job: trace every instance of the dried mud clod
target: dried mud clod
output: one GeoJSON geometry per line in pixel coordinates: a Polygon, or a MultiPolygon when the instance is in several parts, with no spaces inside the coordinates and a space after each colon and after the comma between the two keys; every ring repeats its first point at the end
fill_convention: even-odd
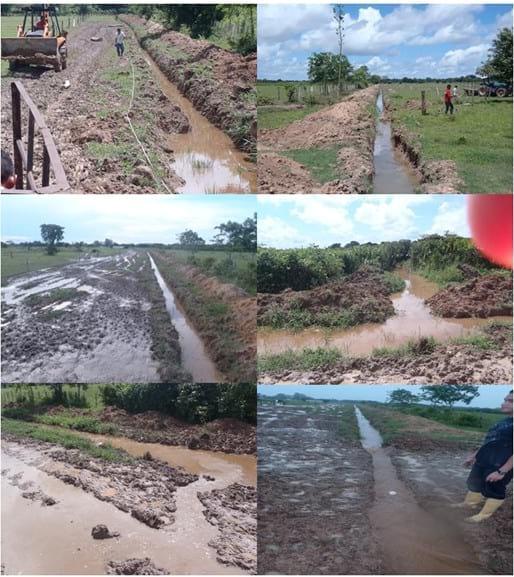
{"type": "Polygon", "coordinates": [[[150,558],[146,557],[144,558],[133,558],[122,561],[111,561],[107,563],[106,572],[107,575],[166,575],[170,573],[166,570],[158,567],[152,562],[150,558]]]}

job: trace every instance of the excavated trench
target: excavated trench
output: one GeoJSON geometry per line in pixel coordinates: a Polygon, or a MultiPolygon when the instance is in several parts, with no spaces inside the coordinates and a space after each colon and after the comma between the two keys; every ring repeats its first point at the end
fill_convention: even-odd
{"type": "Polygon", "coordinates": [[[167,285],[152,257],[148,254],[152,268],[158,283],[162,291],[166,306],[168,312],[172,323],[178,332],[181,351],[182,366],[191,374],[195,382],[217,383],[223,381],[223,377],[216,368],[213,362],[210,358],[200,337],[189,322],[184,312],[175,298],[174,294],[167,285]]]}
{"type": "Polygon", "coordinates": [[[388,194],[405,194],[414,193],[418,180],[414,171],[408,164],[399,151],[395,147],[392,139],[391,124],[389,120],[384,117],[384,108],[383,93],[379,92],[376,103],[377,114],[376,129],[376,136],[374,146],[374,174],[373,189],[375,193],[388,194]]]}
{"type": "Polygon", "coordinates": [[[182,134],[173,134],[168,137],[168,148],[173,151],[174,160],[170,166],[185,182],[184,186],[178,187],[177,192],[194,194],[209,193],[248,193],[256,191],[256,169],[235,146],[231,140],[225,133],[209,122],[178,89],[174,84],[170,82],[149,55],[145,53],[145,59],[150,68],[164,95],[174,104],[178,105],[189,121],[190,130],[182,134]]]}
{"type": "Polygon", "coordinates": [[[331,347],[353,356],[364,356],[371,353],[373,349],[385,347],[397,347],[421,337],[432,337],[439,341],[443,341],[468,335],[494,320],[506,320],[511,317],[468,318],[452,319],[441,318],[432,314],[425,301],[440,290],[437,285],[404,268],[400,268],[395,272],[406,281],[405,289],[400,293],[392,294],[392,300],[395,311],[395,315],[387,319],[385,323],[366,323],[347,329],[336,329],[324,330],[315,326],[297,332],[283,329],[260,329],[258,333],[258,354],[277,354],[290,350],[300,350],[306,348],[331,347]]]}
{"type": "Polygon", "coordinates": [[[386,449],[382,448],[382,440],[379,431],[375,430],[356,406],[355,411],[360,431],[362,447],[372,455],[374,480],[375,498],[369,514],[375,539],[382,551],[385,573],[392,574],[487,574],[478,561],[471,547],[464,541],[458,527],[427,512],[419,506],[413,494],[398,477],[394,466],[386,449]]]}

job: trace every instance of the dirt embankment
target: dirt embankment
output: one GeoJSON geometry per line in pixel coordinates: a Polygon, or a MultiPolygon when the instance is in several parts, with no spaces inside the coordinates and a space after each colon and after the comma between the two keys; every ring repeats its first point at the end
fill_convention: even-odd
{"type": "Polygon", "coordinates": [[[257,130],[255,99],[255,91],[257,60],[255,54],[245,56],[225,50],[203,40],[196,40],[178,32],[166,31],[159,25],[135,16],[124,16],[120,18],[132,28],[143,48],[147,51],[163,72],[193,104],[196,108],[215,125],[227,133],[240,149],[249,153],[255,153],[257,130]]]}
{"type": "Polygon", "coordinates": [[[217,550],[217,561],[227,565],[235,565],[256,574],[257,558],[257,492],[255,488],[242,485],[237,482],[223,489],[218,489],[208,492],[198,492],[197,496],[205,507],[204,514],[209,523],[219,529],[219,535],[208,544],[217,550]]]}
{"type": "Polygon", "coordinates": [[[488,274],[490,275],[479,276],[459,285],[451,286],[442,290],[426,301],[432,311],[439,316],[447,318],[485,318],[493,316],[512,316],[513,310],[512,302],[513,294],[513,280],[511,275],[506,276],[497,274],[488,274]]]}
{"type": "Polygon", "coordinates": [[[305,406],[259,406],[258,430],[259,440],[258,513],[258,574],[380,574],[382,569],[377,543],[373,540],[371,526],[367,512],[373,500],[373,476],[370,456],[357,442],[344,440],[338,435],[341,425],[341,418],[331,405],[324,405],[317,411],[309,411],[305,406]]]}
{"type": "Polygon", "coordinates": [[[395,314],[391,298],[389,297],[390,291],[381,272],[371,267],[362,266],[359,270],[345,278],[309,290],[295,291],[289,289],[277,294],[258,294],[258,314],[257,319],[258,325],[275,325],[277,317],[283,320],[286,325],[289,318],[296,313],[300,313],[305,316],[304,325],[325,325],[329,324],[344,314],[345,324],[354,325],[369,322],[383,322],[395,314]]]}
{"type": "Polygon", "coordinates": [[[259,130],[259,192],[270,193],[369,193],[373,176],[373,149],[375,129],[374,109],[378,88],[373,86],[359,91],[335,105],[312,114],[283,128],[259,130]],[[314,180],[306,168],[297,162],[281,155],[284,151],[303,149],[326,149],[335,147],[340,148],[337,157],[337,168],[338,178],[322,185],[314,180]]]}
{"type": "MultiPolygon", "coordinates": [[[[177,106],[170,103],[162,93],[143,57],[141,50],[129,32],[124,58],[118,59],[113,46],[116,23],[113,19],[112,23],[85,23],[70,32],[68,43],[68,68],[60,74],[45,68],[30,68],[15,73],[11,80],[20,80],[43,115],[57,145],[68,181],[73,192],[106,193],[144,193],[167,192],[162,182],[172,191],[184,183],[171,168],[173,158],[165,143],[167,134],[184,132],[188,127],[188,120],[177,106]],[[154,168],[150,167],[125,118],[130,104],[133,78],[134,82],[134,97],[130,117],[138,136],[152,160],[154,168]],[[101,38],[100,42],[91,41],[92,36],[101,38]],[[63,88],[66,80],[70,82],[69,88],[63,88]]],[[[2,78],[2,141],[11,142],[10,78],[2,78]]],[[[39,164],[35,163],[35,174],[39,174],[39,164]]]]}
{"type": "Polygon", "coordinates": [[[405,384],[512,384],[512,326],[495,325],[483,329],[483,334],[493,342],[494,346],[485,349],[469,344],[445,343],[432,346],[419,346],[416,352],[394,356],[351,357],[323,367],[307,371],[289,370],[262,372],[259,376],[259,382],[273,384],[290,383],[313,384],[390,383],[405,384]]]}
{"type": "Polygon", "coordinates": [[[156,529],[173,524],[176,507],[174,495],[178,487],[183,487],[198,480],[198,476],[187,472],[179,467],[171,467],[163,462],[137,459],[130,463],[115,463],[88,456],[75,449],[65,449],[53,444],[3,433],[2,440],[15,443],[15,447],[2,447],[8,452],[13,450],[16,457],[16,445],[21,445],[37,451],[39,461],[35,463],[38,468],[48,474],[92,494],[98,499],[109,502],[122,511],[126,512],[141,522],[156,529]]]}
{"type": "Polygon", "coordinates": [[[201,337],[217,367],[230,382],[255,382],[256,378],[255,362],[256,356],[256,298],[247,294],[244,290],[230,284],[223,283],[215,278],[206,276],[193,266],[180,264],[169,254],[152,251],[152,255],[162,276],[174,292],[201,337]]]}
{"type": "MultiPolygon", "coordinates": [[[[193,449],[198,449],[237,454],[256,454],[256,437],[255,426],[233,419],[218,419],[202,425],[193,425],[156,411],[148,411],[141,413],[132,414],[114,407],[106,407],[99,416],[105,422],[114,424],[124,436],[128,437],[141,442],[158,443],[169,445],[181,445],[193,449]]],[[[77,410],[79,415],[86,411],[77,410]]],[[[61,408],[57,408],[58,413],[61,408]]]]}

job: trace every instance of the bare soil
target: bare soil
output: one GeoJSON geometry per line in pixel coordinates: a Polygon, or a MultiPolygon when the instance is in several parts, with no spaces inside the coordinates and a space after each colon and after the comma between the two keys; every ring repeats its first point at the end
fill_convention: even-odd
{"type": "Polygon", "coordinates": [[[313,384],[387,383],[406,384],[510,384],[512,380],[512,326],[495,325],[481,330],[495,343],[493,347],[484,349],[468,344],[447,343],[437,344],[433,350],[430,346],[425,353],[421,351],[414,354],[407,354],[396,356],[388,356],[348,357],[329,366],[309,371],[290,370],[265,372],[259,375],[259,382],[273,384],[290,383],[313,384]]]}
{"type": "Polygon", "coordinates": [[[449,318],[468,318],[475,317],[484,318],[494,316],[512,316],[513,282],[511,274],[507,276],[496,274],[490,274],[474,278],[462,284],[450,286],[442,290],[426,301],[433,312],[439,316],[449,318]]]}
{"type": "Polygon", "coordinates": [[[255,488],[242,485],[237,482],[223,489],[215,489],[209,492],[198,492],[197,496],[205,507],[204,514],[209,523],[218,528],[220,534],[208,544],[217,550],[217,560],[226,565],[236,565],[247,571],[255,574],[257,569],[257,492],[255,488]]]}
{"type": "Polygon", "coordinates": [[[264,405],[259,407],[258,422],[259,447],[258,485],[258,574],[355,574],[380,573],[382,569],[377,544],[373,539],[367,511],[373,499],[373,477],[370,455],[355,441],[343,440],[338,434],[340,419],[334,406],[327,404],[319,408],[319,412],[311,412],[304,406],[278,406],[264,405]]]}
{"type": "Polygon", "coordinates": [[[122,561],[111,561],[107,564],[106,573],[108,575],[166,575],[170,573],[166,570],[158,567],[152,562],[150,558],[146,557],[144,558],[133,558],[122,561]]]}
{"type": "Polygon", "coordinates": [[[256,139],[256,123],[255,90],[257,62],[256,53],[245,56],[225,50],[203,40],[196,40],[178,32],[166,31],[156,23],[148,22],[136,16],[125,16],[121,19],[133,29],[141,45],[152,57],[162,71],[194,105],[197,109],[213,123],[228,134],[240,149],[250,153],[255,153],[256,139]]]}
{"type": "Polygon", "coordinates": [[[371,187],[373,174],[373,148],[375,125],[374,109],[378,88],[374,86],[356,92],[339,103],[309,115],[282,128],[259,130],[259,192],[270,193],[367,193],[371,187]],[[281,156],[282,151],[298,149],[321,149],[335,146],[341,146],[338,156],[338,171],[341,177],[323,185],[314,181],[302,165],[281,156]]]}
{"type": "Polygon", "coordinates": [[[141,50],[129,31],[126,46],[126,57],[118,59],[111,41],[114,37],[116,21],[108,22],[85,23],[70,32],[68,43],[68,68],[59,74],[50,69],[26,68],[16,72],[12,77],[2,78],[2,141],[11,142],[12,133],[10,91],[10,80],[20,80],[44,117],[58,148],[71,191],[82,193],[145,193],[166,192],[160,179],[164,181],[170,190],[174,190],[184,182],[171,170],[172,158],[169,150],[164,150],[166,135],[172,132],[180,133],[187,129],[188,121],[180,109],[165,98],[145,61],[141,50]],[[149,155],[153,157],[154,169],[150,168],[125,119],[131,98],[130,83],[134,71],[135,77],[134,99],[130,117],[149,155]],[[62,88],[66,79],[71,83],[68,89],[62,88]],[[92,42],[91,37],[101,37],[101,42],[92,42]],[[120,88],[120,83],[126,84],[128,88],[120,88]]]}
{"type": "Polygon", "coordinates": [[[383,322],[395,313],[389,290],[380,271],[370,267],[364,266],[356,272],[342,279],[309,290],[295,291],[289,289],[277,294],[258,294],[258,312],[257,321],[259,325],[269,325],[269,316],[278,311],[285,313],[295,310],[306,311],[314,315],[335,314],[347,311],[354,319],[356,324],[371,322],[383,322]]]}

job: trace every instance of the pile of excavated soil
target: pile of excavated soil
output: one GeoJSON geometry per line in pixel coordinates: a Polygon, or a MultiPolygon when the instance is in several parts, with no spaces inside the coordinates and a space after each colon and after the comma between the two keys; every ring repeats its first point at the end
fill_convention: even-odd
{"type": "Polygon", "coordinates": [[[235,483],[223,489],[218,489],[208,492],[198,492],[197,496],[205,507],[204,514],[209,523],[219,529],[219,535],[208,544],[216,550],[218,561],[226,565],[235,565],[254,574],[257,568],[257,492],[254,488],[235,483]]]}
{"type": "Polygon", "coordinates": [[[146,557],[144,558],[133,558],[123,561],[111,561],[107,564],[106,571],[106,575],[167,575],[170,573],[166,570],[158,567],[152,562],[150,558],[146,557]]]}
{"type": "Polygon", "coordinates": [[[256,454],[256,437],[255,426],[233,419],[218,419],[202,425],[190,424],[156,411],[149,411],[134,414],[115,407],[106,407],[99,416],[104,421],[116,425],[123,435],[141,442],[159,443],[167,445],[173,445],[186,446],[193,449],[199,449],[237,454],[256,454]]]}
{"type": "Polygon", "coordinates": [[[300,310],[312,314],[312,322],[314,326],[319,315],[337,315],[344,311],[348,312],[354,320],[353,324],[359,324],[369,322],[383,322],[395,313],[388,288],[384,281],[382,273],[370,267],[364,267],[345,278],[312,289],[301,291],[294,291],[288,289],[278,294],[258,294],[258,325],[271,325],[270,317],[278,313],[287,317],[288,313],[300,310]]]}
{"type": "Polygon", "coordinates": [[[373,175],[373,153],[375,122],[373,108],[377,95],[378,88],[374,86],[356,92],[339,103],[309,115],[280,129],[259,130],[259,192],[276,193],[320,192],[341,193],[362,193],[369,192],[373,175]],[[335,146],[341,147],[338,156],[338,178],[323,185],[315,182],[303,166],[280,155],[284,150],[330,148],[335,146]]]}
{"type": "Polygon", "coordinates": [[[494,346],[487,349],[478,348],[470,344],[445,343],[436,345],[434,349],[422,354],[408,354],[396,357],[386,357],[372,356],[363,358],[355,357],[346,358],[333,364],[320,368],[306,371],[294,370],[269,371],[259,374],[259,382],[274,384],[337,384],[370,383],[383,384],[393,382],[399,384],[512,384],[512,326],[493,326],[483,329],[483,333],[494,342],[494,346]]]}
{"type": "Polygon", "coordinates": [[[196,40],[177,32],[164,30],[136,16],[123,16],[121,20],[131,26],[143,48],[150,54],[161,70],[193,104],[196,108],[215,125],[227,133],[241,150],[248,152],[255,152],[257,131],[255,97],[255,89],[257,64],[256,53],[245,56],[225,50],[203,40],[196,40]]]}
{"type": "Polygon", "coordinates": [[[28,438],[20,438],[13,435],[4,433],[3,440],[12,441],[35,450],[42,457],[40,462],[36,464],[38,468],[50,475],[93,494],[96,498],[111,503],[120,510],[131,513],[132,517],[155,529],[173,524],[176,509],[175,496],[176,489],[198,480],[198,475],[188,473],[180,467],[172,467],[162,462],[138,459],[125,463],[107,461],[89,456],[76,449],[65,449],[53,444],[28,438]]]}
{"type": "Polygon", "coordinates": [[[451,286],[440,291],[426,301],[432,312],[439,316],[447,318],[484,318],[494,316],[512,316],[513,310],[512,302],[513,296],[513,280],[511,275],[506,276],[497,274],[489,274],[471,279],[463,284],[451,286]]]}

